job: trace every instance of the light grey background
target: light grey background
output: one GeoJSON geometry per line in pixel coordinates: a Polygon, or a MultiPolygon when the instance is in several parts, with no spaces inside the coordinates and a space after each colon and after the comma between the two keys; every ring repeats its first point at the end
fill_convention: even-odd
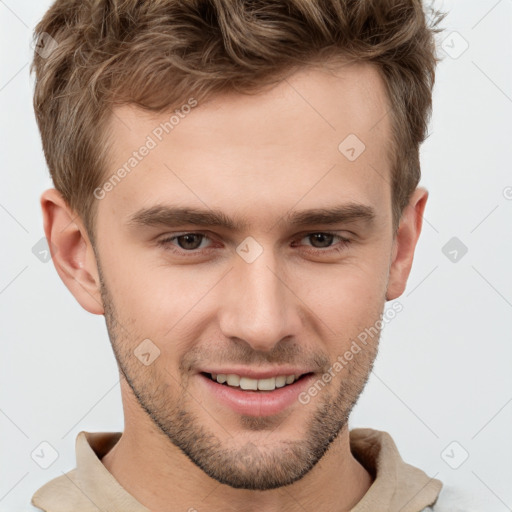
{"type": "MultiPolygon", "coordinates": [[[[403,458],[449,485],[460,488],[485,504],[485,512],[512,510],[512,273],[509,266],[512,261],[512,70],[512,0],[453,1],[437,2],[436,6],[451,12],[442,25],[447,29],[439,38],[440,54],[445,56],[438,68],[430,135],[422,148],[422,184],[430,190],[423,230],[406,293],[398,300],[405,308],[385,327],[375,371],[352,417],[351,428],[363,426],[387,431],[394,437],[403,458]],[[456,246],[441,250],[454,236],[468,248],[465,256],[456,246]],[[467,451],[468,457],[457,470],[450,467],[460,464],[467,451]]],[[[38,197],[50,184],[32,109],[33,79],[29,77],[31,31],[51,2],[41,0],[0,0],[0,49],[1,161],[0,220],[2,245],[0,283],[1,346],[0,367],[0,512],[28,510],[31,494],[45,482],[75,467],[74,439],[79,431],[118,431],[123,429],[122,411],[116,366],[102,318],[84,312],[61,282],[51,262],[43,263],[31,251],[44,235],[38,197]],[[44,440],[58,451],[58,459],[46,470],[34,462],[44,440]]],[[[42,447],[48,458],[49,448],[42,447]]]]}

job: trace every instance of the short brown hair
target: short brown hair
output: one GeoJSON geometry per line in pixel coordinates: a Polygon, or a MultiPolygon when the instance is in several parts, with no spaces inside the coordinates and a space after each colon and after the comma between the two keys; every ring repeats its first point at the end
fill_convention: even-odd
{"type": "Polygon", "coordinates": [[[160,113],[173,108],[192,95],[199,101],[227,91],[253,93],[281,80],[289,73],[308,64],[320,63],[336,56],[374,63],[384,81],[391,105],[390,114],[392,137],[390,153],[393,220],[396,229],[403,210],[420,179],[419,146],[425,139],[432,106],[432,92],[437,62],[435,39],[436,26],[447,15],[432,9],[428,17],[420,0],[56,0],[33,32],[35,41],[55,39],[56,45],[48,56],[36,48],[32,68],[36,75],[34,106],[46,159],[54,184],[74,211],[83,219],[90,237],[94,240],[95,199],[93,192],[101,183],[107,171],[108,159],[106,128],[115,105],[131,104],[160,113]]]}

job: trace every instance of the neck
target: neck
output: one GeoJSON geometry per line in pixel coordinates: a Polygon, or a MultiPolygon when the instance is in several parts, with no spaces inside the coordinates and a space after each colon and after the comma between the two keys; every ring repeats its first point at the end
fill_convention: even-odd
{"type": "Polygon", "coordinates": [[[134,423],[126,422],[126,427],[118,443],[101,461],[126,491],[152,512],[172,512],[180,510],[207,510],[213,512],[232,510],[247,512],[302,512],[306,510],[321,510],[327,512],[350,511],[362,498],[372,483],[371,476],[353,456],[350,450],[349,433],[347,427],[342,431],[316,466],[301,479],[288,486],[268,491],[260,491],[237,489],[219,483],[207,475],[193,463],[177,448],[148,420],[145,424],[134,429],[129,427],[134,423]]]}

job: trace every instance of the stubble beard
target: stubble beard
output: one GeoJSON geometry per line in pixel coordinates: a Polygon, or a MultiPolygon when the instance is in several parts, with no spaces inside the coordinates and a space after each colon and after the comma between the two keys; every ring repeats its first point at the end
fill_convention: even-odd
{"type": "MultiPolygon", "coordinates": [[[[270,490],[289,485],[305,476],[321,459],[342,430],[348,427],[348,419],[368,380],[377,353],[378,339],[361,350],[351,362],[332,378],[331,382],[314,397],[308,405],[302,405],[308,412],[309,417],[304,426],[302,439],[293,441],[285,440],[271,446],[249,442],[237,448],[231,447],[211,430],[207,428],[192,408],[196,402],[187,391],[188,376],[183,369],[179,386],[166,369],[157,361],[150,366],[143,366],[132,352],[140,340],[133,338],[128,330],[122,328],[111,296],[99,272],[106,325],[120,372],[128,384],[140,406],[160,432],[198,467],[214,480],[238,489],[259,490],[270,490]],[[337,392],[332,391],[337,384],[337,392]]],[[[240,425],[247,431],[268,431],[269,435],[279,430],[279,425],[287,418],[267,418],[240,416],[240,425]]],[[[224,438],[229,436],[223,431],[224,438]]]]}

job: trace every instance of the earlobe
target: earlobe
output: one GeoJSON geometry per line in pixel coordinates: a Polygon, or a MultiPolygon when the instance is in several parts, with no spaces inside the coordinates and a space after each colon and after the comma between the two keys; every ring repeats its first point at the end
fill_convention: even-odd
{"type": "Polygon", "coordinates": [[[93,248],[81,219],[73,212],[62,196],[56,189],[52,188],[45,191],[41,196],[40,201],[43,215],[45,235],[52,254],[52,259],[58,274],[66,286],[84,309],[93,314],[104,314],[101,297],[99,277],[97,267],[96,259],[93,248]]]}
{"type": "Polygon", "coordinates": [[[386,296],[386,300],[393,300],[401,296],[405,289],[412,265],[415,250],[421,231],[424,211],[428,197],[428,191],[422,187],[418,187],[411,196],[409,203],[403,211],[399,226],[394,241],[386,296]]]}

